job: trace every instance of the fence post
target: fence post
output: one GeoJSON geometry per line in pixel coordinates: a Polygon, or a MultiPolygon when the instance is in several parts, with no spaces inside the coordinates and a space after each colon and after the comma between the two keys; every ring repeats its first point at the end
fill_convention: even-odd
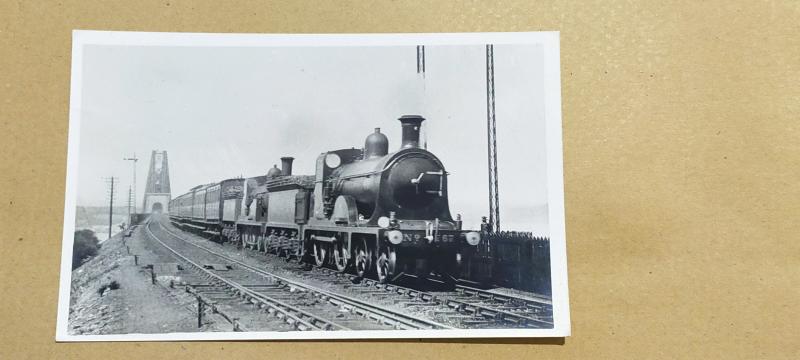
{"type": "Polygon", "coordinates": [[[197,318],[198,324],[198,328],[202,328],[202,316],[204,309],[204,304],[201,299],[199,295],[195,298],[197,298],[198,304],[198,313],[197,318]]]}

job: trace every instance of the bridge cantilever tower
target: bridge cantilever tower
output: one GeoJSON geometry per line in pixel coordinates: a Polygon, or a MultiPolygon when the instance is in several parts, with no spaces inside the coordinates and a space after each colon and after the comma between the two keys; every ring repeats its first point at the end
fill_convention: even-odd
{"type": "Polygon", "coordinates": [[[167,152],[154,150],[151,155],[150,167],[149,168],[144,196],[143,212],[148,213],[168,212],[168,208],[171,197],[168,164],[167,152]]]}

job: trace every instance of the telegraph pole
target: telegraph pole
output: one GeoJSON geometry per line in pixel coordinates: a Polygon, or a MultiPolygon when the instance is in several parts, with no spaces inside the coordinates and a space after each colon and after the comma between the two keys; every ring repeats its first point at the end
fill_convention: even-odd
{"type": "Polygon", "coordinates": [[[108,239],[110,239],[112,234],[113,216],[113,206],[115,195],[115,182],[117,182],[116,178],[112,176],[106,180],[109,185],[109,190],[108,194],[109,200],[109,220],[108,239]]]}
{"type": "Polygon", "coordinates": [[[128,198],[128,217],[127,224],[128,222],[128,227],[130,227],[132,221],[131,220],[131,208],[134,201],[132,198],[132,187],[129,187],[128,198]]]}

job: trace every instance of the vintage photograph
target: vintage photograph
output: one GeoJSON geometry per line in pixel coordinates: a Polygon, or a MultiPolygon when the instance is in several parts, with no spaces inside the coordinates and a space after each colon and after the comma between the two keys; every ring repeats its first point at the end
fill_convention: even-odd
{"type": "Polygon", "coordinates": [[[559,45],[558,32],[444,34],[290,35],[157,33],[74,31],[69,139],[57,341],[511,337],[557,337],[570,335],[566,258],[562,156],[559,45]]]}

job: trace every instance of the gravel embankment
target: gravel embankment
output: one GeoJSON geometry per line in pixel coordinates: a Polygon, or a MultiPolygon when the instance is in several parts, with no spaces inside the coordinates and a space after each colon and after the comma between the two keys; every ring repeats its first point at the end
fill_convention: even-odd
{"type": "Polygon", "coordinates": [[[124,239],[120,234],[104,242],[97,256],[72,271],[69,322],[68,330],[70,334],[77,335],[90,334],[94,335],[111,334],[184,332],[229,330],[219,328],[213,323],[208,322],[201,328],[197,327],[196,300],[184,292],[181,288],[169,289],[169,281],[175,277],[167,275],[158,277],[156,284],[152,284],[149,272],[142,265],[175,262],[149,249],[148,243],[144,241],[141,227],[129,238],[124,239]],[[128,247],[131,254],[139,254],[138,266],[134,262],[134,257],[128,254],[128,247]],[[119,286],[116,290],[108,287],[115,282],[119,286]]]}

